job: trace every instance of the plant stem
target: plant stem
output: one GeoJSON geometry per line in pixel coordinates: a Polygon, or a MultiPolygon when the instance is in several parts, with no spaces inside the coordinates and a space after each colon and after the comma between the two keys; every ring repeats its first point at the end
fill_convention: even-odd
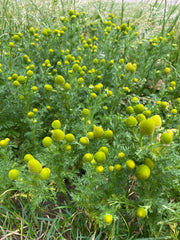
{"type": "Polygon", "coordinates": [[[167,5],[167,0],[163,0],[165,1],[164,13],[163,18],[163,23],[161,32],[162,36],[164,36],[164,32],[166,23],[166,19],[167,5]]]}
{"type": "Polygon", "coordinates": [[[121,5],[121,25],[123,23],[124,11],[124,0],[122,0],[121,5]]]}

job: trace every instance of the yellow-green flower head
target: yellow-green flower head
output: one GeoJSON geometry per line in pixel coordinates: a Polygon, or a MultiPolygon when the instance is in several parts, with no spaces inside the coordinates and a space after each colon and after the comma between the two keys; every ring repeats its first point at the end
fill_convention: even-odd
{"type": "Polygon", "coordinates": [[[118,61],[120,62],[118,63],[123,64],[125,60],[123,58],[118,61]]]}
{"type": "Polygon", "coordinates": [[[134,83],[137,83],[138,81],[137,77],[136,79],[135,77],[133,80],[134,83]]]}
{"type": "Polygon", "coordinates": [[[114,64],[114,60],[113,59],[109,61],[109,64],[112,66],[114,64]]]}
{"type": "Polygon", "coordinates": [[[97,84],[101,87],[99,88],[103,88],[103,84],[101,83],[97,84]]]}
{"type": "Polygon", "coordinates": [[[3,139],[8,142],[11,140],[8,138],[3,139]]]}
{"type": "Polygon", "coordinates": [[[41,172],[42,171],[42,167],[39,161],[35,159],[30,159],[28,162],[28,169],[33,173],[37,174],[41,172]]]}
{"type": "Polygon", "coordinates": [[[134,112],[134,108],[132,106],[128,106],[126,109],[126,113],[128,114],[132,114],[134,112]]]}
{"type": "Polygon", "coordinates": [[[131,102],[135,103],[139,103],[137,102],[139,101],[137,97],[133,97],[131,100],[131,102]]]}
{"type": "Polygon", "coordinates": [[[68,61],[71,61],[72,60],[72,56],[69,54],[64,58],[68,61]]]}
{"type": "MultiPolygon", "coordinates": [[[[14,42],[9,42],[9,46],[12,47],[16,46],[15,45],[14,42]]],[[[8,55],[8,54],[7,53],[7,55],[8,55]]]]}
{"type": "Polygon", "coordinates": [[[109,166],[109,170],[111,173],[114,169],[114,167],[113,166],[109,166]]]}
{"type": "Polygon", "coordinates": [[[91,93],[91,97],[94,98],[98,97],[97,96],[96,93],[91,93]]]}
{"type": "Polygon", "coordinates": [[[52,139],[51,138],[47,136],[48,137],[45,137],[42,141],[42,143],[44,147],[48,147],[51,146],[52,142],[52,139]]]}
{"type": "Polygon", "coordinates": [[[102,173],[104,171],[104,167],[102,166],[97,166],[96,169],[97,174],[98,173],[102,173]]]}
{"type": "Polygon", "coordinates": [[[148,166],[150,169],[152,171],[154,167],[154,163],[152,159],[148,158],[146,158],[144,162],[144,164],[148,166]]]}
{"type": "Polygon", "coordinates": [[[77,63],[73,65],[72,68],[74,72],[79,72],[77,71],[81,70],[79,65],[77,63]]]}
{"type": "Polygon", "coordinates": [[[28,112],[27,115],[27,117],[31,119],[34,118],[34,114],[35,116],[34,112],[28,112]]]}
{"type": "Polygon", "coordinates": [[[69,83],[65,83],[64,85],[64,89],[67,91],[69,91],[71,89],[71,85],[69,83]]]}
{"type": "Polygon", "coordinates": [[[146,117],[150,117],[151,115],[151,111],[150,110],[147,110],[143,111],[143,113],[146,117]]]}
{"type": "Polygon", "coordinates": [[[161,127],[162,123],[161,117],[158,115],[154,115],[150,118],[153,120],[155,124],[155,129],[157,129],[161,127]]]}
{"type": "Polygon", "coordinates": [[[80,84],[83,84],[84,82],[84,80],[81,76],[78,80],[79,85],[80,84]]]}
{"type": "Polygon", "coordinates": [[[136,126],[138,122],[137,121],[135,117],[131,116],[126,119],[124,121],[126,125],[126,126],[131,127],[132,127],[136,126]]]}
{"type": "Polygon", "coordinates": [[[53,129],[59,129],[61,126],[61,122],[58,120],[54,120],[51,125],[52,125],[53,129]]]}
{"type": "Polygon", "coordinates": [[[153,120],[151,119],[147,119],[142,121],[141,121],[139,125],[140,130],[143,135],[148,135],[146,136],[153,134],[153,133],[155,129],[155,124],[153,120]]]}
{"type": "Polygon", "coordinates": [[[97,163],[104,163],[106,159],[106,155],[103,151],[99,151],[94,154],[94,158],[97,163]]]}
{"type": "Polygon", "coordinates": [[[97,85],[95,85],[93,90],[94,90],[95,93],[100,93],[101,89],[101,87],[98,83],[97,85]]]}
{"type": "Polygon", "coordinates": [[[89,139],[86,137],[81,137],[80,140],[79,140],[82,145],[88,145],[89,143],[89,139]]]}
{"type": "Polygon", "coordinates": [[[72,8],[69,12],[70,17],[71,16],[75,14],[75,12],[72,8]]]}
{"type": "Polygon", "coordinates": [[[79,74],[81,75],[79,76],[84,76],[85,74],[84,70],[83,72],[82,70],[79,74]]]}
{"type": "Polygon", "coordinates": [[[33,86],[31,89],[35,92],[36,92],[38,88],[36,87],[38,86],[33,86]]]}
{"type": "Polygon", "coordinates": [[[142,114],[138,114],[136,117],[136,119],[138,122],[139,123],[144,120],[146,119],[145,115],[141,113],[142,114]]]}
{"type": "Polygon", "coordinates": [[[70,144],[66,144],[65,147],[65,151],[71,151],[71,145],[70,144]]]}
{"type": "Polygon", "coordinates": [[[29,32],[30,34],[34,34],[34,28],[32,27],[30,27],[29,32]]]}
{"type": "Polygon", "coordinates": [[[0,141],[0,146],[4,148],[5,147],[7,146],[8,142],[9,141],[3,140],[0,141]]]}
{"type": "Polygon", "coordinates": [[[34,159],[34,157],[30,154],[26,154],[24,157],[24,161],[27,162],[32,159],[34,159]]]}
{"type": "Polygon", "coordinates": [[[170,84],[171,87],[176,87],[176,82],[175,81],[171,81],[170,84]]]}
{"type": "Polygon", "coordinates": [[[20,39],[19,35],[14,35],[13,38],[14,41],[16,42],[20,41],[20,39]]]}
{"type": "MultiPolygon", "coordinates": [[[[172,136],[173,138],[174,133],[177,133],[177,129],[167,129],[166,133],[167,132],[170,133],[172,136]]],[[[5,138],[5,140],[6,140],[6,139],[5,138]]]]}
{"type": "Polygon", "coordinates": [[[91,114],[90,113],[89,109],[86,108],[82,110],[82,113],[83,117],[87,117],[91,114]]]}
{"type": "Polygon", "coordinates": [[[96,163],[94,159],[94,157],[91,161],[91,164],[95,164],[96,163]]]}
{"type": "Polygon", "coordinates": [[[59,75],[57,75],[55,79],[55,83],[59,85],[64,85],[65,84],[65,80],[63,76],[59,75]]]}
{"type": "Polygon", "coordinates": [[[60,141],[64,140],[65,136],[64,132],[63,131],[59,129],[56,129],[52,131],[52,138],[56,141],[60,141]]]}
{"type": "MultiPolygon", "coordinates": [[[[124,91],[126,92],[130,92],[131,90],[127,87],[123,87],[124,91]]],[[[124,77],[124,74],[121,74],[121,77],[124,77]]]]}
{"type": "Polygon", "coordinates": [[[13,80],[13,86],[15,87],[19,87],[20,85],[19,81],[15,80],[14,82],[13,80]]]}
{"type": "Polygon", "coordinates": [[[166,67],[164,70],[165,75],[166,74],[169,74],[171,70],[169,67],[166,67]]]}
{"type": "Polygon", "coordinates": [[[50,60],[48,59],[47,59],[44,61],[46,65],[50,64],[50,60]]]}
{"type": "Polygon", "coordinates": [[[16,169],[11,169],[8,174],[9,179],[12,180],[16,180],[19,176],[19,171],[16,169]]]}
{"type": "Polygon", "coordinates": [[[106,225],[110,225],[111,224],[113,219],[111,214],[106,214],[104,217],[104,221],[106,225]]]}
{"type": "Polygon", "coordinates": [[[127,29],[127,24],[126,23],[122,23],[121,26],[121,30],[124,31],[127,29]]]}
{"type": "Polygon", "coordinates": [[[108,96],[112,96],[112,94],[113,94],[111,90],[108,90],[107,94],[108,96]]]}
{"type": "Polygon", "coordinates": [[[23,58],[24,61],[28,61],[28,59],[29,59],[27,55],[24,55],[23,58]]]}
{"type": "Polygon", "coordinates": [[[62,29],[63,33],[64,32],[67,30],[66,26],[63,26],[62,29]]]}
{"type": "Polygon", "coordinates": [[[118,155],[119,158],[122,159],[126,156],[125,155],[123,152],[120,152],[118,155]]]}
{"type": "Polygon", "coordinates": [[[58,61],[57,64],[59,66],[61,66],[62,62],[61,64],[61,61],[58,61]]]}
{"type": "Polygon", "coordinates": [[[168,104],[168,103],[164,101],[160,103],[160,105],[163,109],[167,108],[168,104]]]}
{"type": "Polygon", "coordinates": [[[138,167],[136,171],[136,175],[137,179],[141,180],[141,181],[145,180],[149,178],[151,171],[150,173],[150,169],[147,165],[143,164],[139,166],[138,167]]]}
{"type": "Polygon", "coordinates": [[[111,139],[113,136],[113,131],[111,130],[106,130],[104,133],[104,138],[107,139],[111,139]]]}
{"type": "Polygon", "coordinates": [[[18,74],[15,73],[13,74],[12,75],[13,80],[17,80],[18,78],[18,74]]]}
{"type": "Polygon", "coordinates": [[[97,127],[95,124],[93,127],[93,133],[95,138],[101,138],[103,136],[104,132],[103,128],[101,127],[97,127]]]}
{"type": "Polygon", "coordinates": [[[97,61],[99,60],[95,58],[94,60],[93,58],[93,64],[96,65],[97,65],[99,61],[97,61]]]}
{"type": "Polygon", "coordinates": [[[27,72],[27,76],[32,77],[34,73],[33,71],[29,70],[27,72]]]}
{"type": "Polygon", "coordinates": [[[86,43],[83,45],[84,49],[86,49],[90,46],[86,43]]]}
{"type": "Polygon", "coordinates": [[[122,168],[121,164],[116,164],[114,165],[114,169],[116,172],[120,172],[122,169],[122,168]]]}
{"type": "Polygon", "coordinates": [[[43,180],[47,180],[49,178],[51,171],[49,168],[43,168],[40,173],[40,178],[43,180]]]}
{"type": "Polygon", "coordinates": [[[28,67],[30,67],[30,69],[34,70],[35,68],[34,64],[32,64],[28,67]]]}
{"type": "Polygon", "coordinates": [[[50,92],[51,90],[52,92],[52,86],[50,84],[46,84],[45,86],[44,84],[44,88],[45,90],[50,92]]]}
{"type": "Polygon", "coordinates": [[[136,213],[137,217],[142,218],[146,217],[147,213],[147,211],[143,208],[138,208],[136,213]]]}
{"type": "Polygon", "coordinates": [[[93,155],[90,153],[86,153],[83,158],[83,160],[87,162],[91,162],[93,159],[93,155]]]}
{"type": "Polygon", "coordinates": [[[173,115],[177,114],[177,109],[172,109],[171,112],[173,115]]]}
{"type": "Polygon", "coordinates": [[[107,61],[105,59],[101,59],[100,63],[101,61],[101,64],[103,64],[107,61]]]}
{"type": "Polygon", "coordinates": [[[128,71],[135,72],[136,70],[137,65],[136,64],[128,63],[125,65],[125,69],[128,71]]]}
{"type": "Polygon", "coordinates": [[[109,151],[107,147],[103,146],[98,150],[104,152],[106,156],[107,156],[107,155],[109,151]]]}
{"type": "Polygon", "coordinates": [[[66,133],[65,140],[70,143],[71,143],[75,140],[75,136],[71,133],[67,134],[66,133]]]}
{"type": "Polygon", "coordinates": [[[144,105],[142,104],[138,104],[134,107],[134,111],[138,114],[143,112],[144,110],[144,105]]]}
{"type": "Polygon", "coordinates": [[[173,91],[174,90],[173,87],[169,87],[169,91],[173,91]]]}
{"type": "Polygon", "coordinates": [[[43,35],[46,36],[50,35],[51,33],[51,29],[44,28],[42,32],[43,35]]]}
{"type": "Polygon", "coordinates": [[[92,132],[88,132],[87,135],[88,139],[92,140],[93,138],[94,140],[94,133],[92,132]]]}
{"type": "Polygon", "coordinates": [[[132,67],[132,63],[128,63],[125,65],[125,69],[128,71],[131,71],[132,67]]]}
{"type": "Polygon", "coordinates": [[[132,160],[127,160],[126,163],[126,167],[130,170],[134,169],[135,167],[135,162],[132,160]]]}
{"type": "Polygon", "coordinates": [[[162,133],[160,139],[160,143],[165,144],[170,144],[172,142],[173,138],[172,134],[169,132],[164,132],[166,133],[162,133]]]}

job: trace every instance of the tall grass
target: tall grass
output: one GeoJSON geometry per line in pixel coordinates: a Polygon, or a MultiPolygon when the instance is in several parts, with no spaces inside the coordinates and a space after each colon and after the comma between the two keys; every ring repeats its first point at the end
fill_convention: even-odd
{"type": "Polygon", "coordinates": [[[173,28],[178,31],[180,11],[180,4],[168,5],[166,0],[146,1],[148,2],[141,1],[138,3],[129,3],[123,0],[117,1],[107,1],[99,0],[95,1],[69,0],[61,1],[63,0],[47,0],[43,1],[35,0],[0,0],[0,21],[0,35],[7,33],[21,31],[22,29],[26,29],[32,26],[41,28],[46,27],[58,26],[60,16],[65,15],[68,9],[76,9],[76,11],[84,11],[88,10],[89,14],[93,16],[95,15],[105,17],[109,12],[113,12],[120,20],[120,24],[124,21],[128,21],[135,25],[144,36],[155,34],[160,32],[163,36],[165,29],[172,30],[173,28]]]}

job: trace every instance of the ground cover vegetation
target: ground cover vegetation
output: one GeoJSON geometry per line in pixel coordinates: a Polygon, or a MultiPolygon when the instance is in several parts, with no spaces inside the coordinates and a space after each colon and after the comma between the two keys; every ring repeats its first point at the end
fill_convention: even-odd
{"type": "Polygon", "coordinates": [[[179,195],[180,187],[179,181],[180,173],[180,124],[179,120],[180,102],[180,35],[178,31],[180,5],[168,6],[166,1],[157,1],[143,5],[134,4],[98,2],[77,4],[74,0],[66,5],[63,1],[31,1],[19,2],[0,1],[3,7],[0,11],[1,15],[0,44],[0,233],[1,239],[119,239],[178,239],[179,233],[180,211],[179,195]]]}

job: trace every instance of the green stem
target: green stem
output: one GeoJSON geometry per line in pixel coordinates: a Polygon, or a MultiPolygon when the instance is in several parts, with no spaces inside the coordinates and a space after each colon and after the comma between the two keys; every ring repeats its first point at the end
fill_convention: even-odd
{"type": "Polygon", "coordinates": [[[140,140],[135,133],[134,129],[132,129],[131,132],[136,141],[139,142],[140,140]]]}
{"type": "Polygon", "coordinates": [[[165,0],[164,14],[163,17],[163,23],[161,32],[162,36],[164,36],[164,32],[166,23],[166,19],[167,5],[167,0],[165,0]]]}
{"type": "Polygon", "coordinates": [[[35,123],[33,123],[32,133],[33,139],[33,145],[35,148],[36,143],[35,130],[35,123]]]}
{"type": "Polygon", "coordinates": [[[141,134],[139,141],[139,146],[142,147],[142,143],[143,135],[141,134]]]}
{"type": "Polygon", "coordinates": [[[9,57],[10,58],[9,62],[9,66],[11,73],[13,69],[12,66],[12,50],[10,48],[10,52],[9,57]]]}
{"type": "Polygon", "coordinates": [[[154,131],[151,135],[151,144],[153,144],[153,141],[154,131]]]}
{"type": "Polygon", "coordinates": [[[124,11],[124,0],[122,0],[121,5],[121,25],[123,23],[124,11]]]}

